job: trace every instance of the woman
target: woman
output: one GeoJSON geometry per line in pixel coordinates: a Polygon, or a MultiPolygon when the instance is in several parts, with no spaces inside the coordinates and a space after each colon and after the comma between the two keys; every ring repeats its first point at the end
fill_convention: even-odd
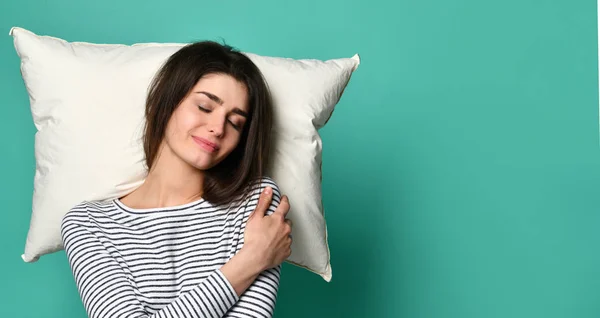
{"type": "Polygon", "coordinates": [[[268,159],[272,112],[269,92],[258,68],[244,55],[230,47],[211,42],[200,42],[186,46],[171,56],[157,74],[150,88],[147,99],[144,144],[148,174],[143,184],[128,195],[114,200],[83,202],[64,215],[61,230],[66,253],[85,308],[89,317],[272,317],[279,284],[281,263],[291,254],[291,224],[285,217],[289,209],[288,197],[280,195],[277,185],[268,177],[263,176],[268,159]]]}

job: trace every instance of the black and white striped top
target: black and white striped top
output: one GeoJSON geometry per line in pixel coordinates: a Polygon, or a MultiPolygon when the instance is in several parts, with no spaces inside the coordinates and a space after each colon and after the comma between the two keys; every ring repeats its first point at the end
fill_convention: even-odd
{"type": "Polygon", "coordinates": [[[89,317],[131,318],[160,317],[168,318],[197,317],[272,317],[278,292],[281,266],[263,271],[240,298],[219,269],[242,248],[246,220],[256,207],[260,193],[267,185],[273,187],[273,200],[267,214],[273,213],[280,200],[279,188],[271,178],[263,177],[260,185],[249,198],[231,206],[215,206],[202,199],[176,207],[145,209],[134,209],[126,207],[118,200],[82,202],[67,213],[63,219],[61,229],[65,250],[82,300],[89,317]]]}

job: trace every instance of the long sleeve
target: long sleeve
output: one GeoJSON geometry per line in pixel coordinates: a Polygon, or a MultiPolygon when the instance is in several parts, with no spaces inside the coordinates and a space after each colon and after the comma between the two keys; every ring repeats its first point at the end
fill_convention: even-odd
{"type": "Polygon", "coordinates": [[[141,318],[222,317],[239,299],[233,288],[218,269],[213,272],[194,288],[182,294],[176,299],[159,311],[151,315],[144,311],[142,304],[138,301],[133,287],[126,274],[118,263],[108,252],[98,239],[88,228],[86,216],[79,214],[67,214],[63,220],[61,230],[66,253],[82,300],[89,317],[94,318],[108,317],[141,318]]]}
{"type": "Polygon", "coordinates": [[[276,267],[262,272],[252,284],[241,296],[237,302],[225,315],[225,317],[248,318],[271,318],[273,315],[279,284],[281,269],[280,265],[276,267]]]}
{"type": "MultiPolygon", "coordinates": [[[[245,292],[241,296],[238,302],[226,313],[225,317],[248,318],[271,318],[273,314],[278,292],[281,272],[281,264],[276,267],[263,271],[245,292]]],[[[250,213],[256,208],[260,194],[266,186],[270,186],[273,190],[273,199],[267,211],[266,215],[272,214],[280,203],[281,195],[279,188],[273,180],[269,178],[263,178],[259,191],[252,196],[246,209],[242,228],[245,230],[245,226],[250,213]]],[[[243,247],[243,237],[237,247],[238,252],[243,247]]]]}

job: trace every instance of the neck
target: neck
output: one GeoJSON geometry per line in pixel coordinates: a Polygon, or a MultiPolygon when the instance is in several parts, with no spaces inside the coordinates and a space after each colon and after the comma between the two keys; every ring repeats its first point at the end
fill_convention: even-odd
{"type": "Polygon", "coordinates": [[[175,206],[191,202],[201,198],[203,191],[203,172],[191,166],[175,155],[168,146],[163,144],[143,184],[125,198],[123,203],[131,207],[149,208],[175,206]]]}

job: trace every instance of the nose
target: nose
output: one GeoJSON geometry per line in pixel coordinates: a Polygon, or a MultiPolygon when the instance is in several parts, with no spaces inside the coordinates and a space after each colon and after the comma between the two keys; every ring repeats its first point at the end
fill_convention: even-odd
{"type": "Polygon", "coordinates": [[[217,137],[221,137],[223,134],[225,127],[226,122],[226,118],[225,118],[221,116],[214,116],[211,120],[210,124],[209,125],[209,132],[212,134],[217,137]]]}

